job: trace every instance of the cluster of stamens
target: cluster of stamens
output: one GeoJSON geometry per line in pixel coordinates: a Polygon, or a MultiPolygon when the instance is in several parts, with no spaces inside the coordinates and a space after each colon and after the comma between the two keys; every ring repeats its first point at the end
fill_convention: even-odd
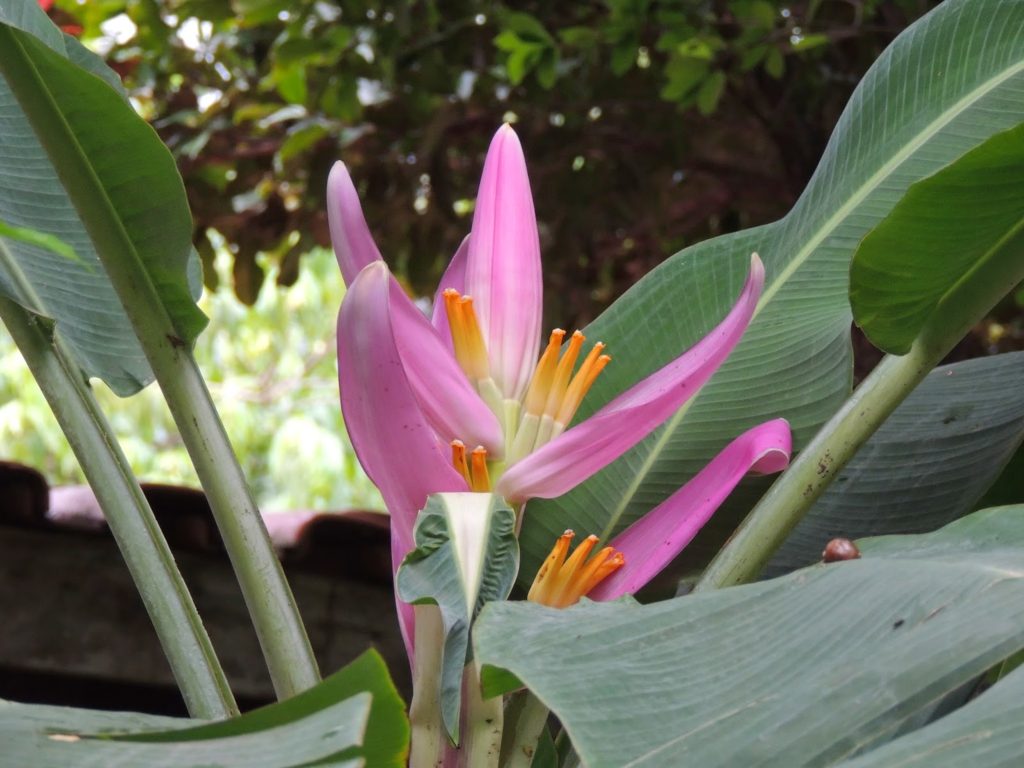
{"type": "MultiPolygon", "coordinates": [[[[514,463],[559,435],[572,420],[586,394],[611,358],[603,352],[606,345],[599,341],[590,350],[576,371],[576,366],[586,338],[578,329],[570,337],[564,353],[560,351],[567,332],[561,329],[552,330],[547,345],[539,360],[521,403],[505,400],[491,376],[487,348],[473,305],[473,298],[449,287],[442,293],[456,359],[483,399],[503,421],[506,435],[505,464],[514,463]],[[508,406],[512,402],[511,417],[508,406]]],[[[463,473],[469,483],[473,476],[471,462],[463,473]]],[[[458,449],[453,445],[453,459],[461,472],[458,449]]]]}
{"type": "Polygon", "coordinates": [[[554,329],[550,335],[548,344],[537,365],[523,401],[523,415],[513,443],[513,454],[520,456],[535,450],[562,432],[571,420],[597,377],[610,361],[611,357],[603,353],[606,344],[597,341],[573,376],[573,372],[585,339],[584,334],[577,330],[571,336],[565,353],[558,356],[566,333],[561,329],[554,329]]]}
{"type": "Polygon", "coordinates": [[[528,600],[552,607],[563,608],[574,604],[591,591],[602,581],[625,564],[624,555],[610,547],[603,548],[596,555],[590,556],[599,539],[593,535],[588,536],[576,547],[571,556],[567,557],[570,544],[575,535],[572,530],[566,530],[559,538],[538,572],[528,594],[528,600]]]}

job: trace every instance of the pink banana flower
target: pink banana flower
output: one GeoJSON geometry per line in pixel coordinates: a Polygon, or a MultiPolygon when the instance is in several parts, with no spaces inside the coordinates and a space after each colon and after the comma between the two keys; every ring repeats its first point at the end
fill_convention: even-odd
{"type": "MultiPolygon", "coordinates": [[[[413,546],[412,531],[417,513],[431,493],[472,490],[493,492],[520,506],[532,497],[552,498],[567,492],[633,447],[695,394],[736,346],[752,317],[764,283],[764,266],[755,254],[735,307],[704,339],[576,425],[571,420],[588,389],[609,360],[600,341],[582,356],[585,337],[577,330],[562,350],[565,331],[555,329],[538,361],[542,316],[542,280],[538,232],[524,156],[516,133],[506,124],[495,135],[486,157],[470,235],[455,254],[440,284],[430,320],[417,309],[386,268],[365,221],[354,185],[343,163],[336,163],[328,180],[328,212],[333,244],[348,290],[338,317],[338,344],[341,403],[351,442],[364,469],[381,492],[392,517],[392,555],[395,570],[413,546]]],[[[614,541],[626,561],[600,589],[604,598],[634,590],[672,560],[748,470],[779,471],[789,459],[789,425],[781,419],[765,423],[738,437],[698,476],[614,541]]],[[[407,645],[411,636],[412,609],[399,604],[407,645]]]]}

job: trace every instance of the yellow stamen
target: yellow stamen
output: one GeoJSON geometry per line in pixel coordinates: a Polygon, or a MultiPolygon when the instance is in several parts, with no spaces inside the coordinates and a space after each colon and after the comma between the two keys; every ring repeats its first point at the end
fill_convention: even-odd
{"type": "Polygon", "coordinates": [[[543,413],[554,377],[558,362],[559,351],[565,335],[565,331],[561,329],[554,329],[550,335],[548,344],[542,355],[534,372],[524,402],[524,412],[539,415],[543,413]]]}
{"type": "Polygon", "coordinates": [[[461,314],[458,303],[461,296],[457,290],[450,288],[444,290],[442,295],[445,303],[445,309],[452,338],[455,355],[460,365],[464,371],[468,370],[469,362],[466,357],[467,345],[464,326],[461,320],[461,314]]]}
{"type": "Polygon", "coordinates": [[[566,426],[571,420],[586,394],[598,375],[612,358],[601,354],[606,345],[602,342],[598,342],[592,348],[578,371],[571,381],[559,409],[554,417],[555,422],[566,426]]]}
{"type": "Polygon", "coordinates": [[[559,361],[547,398],[544,413],[554,418],[565,395],[569,381],[581,348],[585,340],[585,336],[578,329],[571,336],[568,348],[559,361]]]}
{"type": "Polygon", "coordinates": [[[539,569],[528,595],[528,600],[544,604],[548,604],[543,598],[550,590],[550,585],[557,576],[564,562],[570,544],[575,535],[574,531],[568,529],[558,538],[552,550],[539,569]]]}
{"type": "Polygon", "coordinates": [[[584,568],[577,575],[570,586],[571,590],[577,592],[581,595],[586,595],[607,577],[625,564],[625,556],[611,547],[605,547],[590,559],[584,568]]]}
{"type": "Polygon", "coordinates": [[[458,301],[466,331],[469,354],[473,367],[472,376],[478,380],[484,380],[490,377],[488,355],[485,342],[479,326],[476,314],[473,307],[473,299],[469,296],[464,296],[458,301]]]}
{"type": "Polygon", "coordinates": [[[489,378],[489,365],[486,347],[473,306],[473,299],[469,296],[461,296],[457,290],[449,288],[442,292],[456,358],[464,371],[471,380],[480,381],[489,378]]]}
{"type": "Polygon", "coordinates": [[[451,442],[452,456],[452,462],[454,466],[460,473],[465,480],[468,486],[472,485],[471,477],[469,467],[467,463],[465,444],[460,440],[454,440],[451,442]]]}
{"type": "Polygon", "coordinates": [[[490,480],[487,465],[487,450],[481,446],[477,446],[472,452],[471,457],[471,478],[470,487],[473,492],[490,492],[491,488],[490,480]]]}
{"type": "Polygon", "coordinates": [[[580,544],[567,560],[566,555],[574,533],[568,529],[556,542],[552,551],[541,567],[528,594],[528,600],[553,607],[562,608],[573,604],[592,590],[609,575],[625,564],[624,555],[607,546],[592,557],[588,557],[598,542],[598,537],[590,535],[580,544]]]}

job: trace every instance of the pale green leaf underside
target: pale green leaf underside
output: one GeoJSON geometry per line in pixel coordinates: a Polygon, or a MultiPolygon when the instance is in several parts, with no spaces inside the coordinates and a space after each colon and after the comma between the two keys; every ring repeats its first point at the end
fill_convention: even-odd
{"type": "Polygon", "coordinates": [[[360,766],[366,764],[396,768],[403,764],[408,735],[403,706],[380,656],[371,650],[312,689],[290,699],[223,721],[207,722],[134,713],[118,713],[0,701],[0,767],[62,768],[73,765],[79,768],[118,766],[150,766],[154,768],[209,768],[213,766],[257,768],[291,768],[329,760],[331,766],[360,766]]]}
{"type": "Polygon", "coordinates": [[[693,401],[662,428],[599,475],[558,500],[530,502],[522,535],[524,578],[531,576],[554,540],[566,527],[607,537],[632,523],[694,474],[732,438],[755,423],[782,415],[791,421],[799,448],[848,395],[851,382],[850,313],[847,297],[850,260],[860,240],[890,212],[912,183],[938,170],[997,133],[1024,120],[1024,3],[1019,0],[948,0],[901,35],[870,70],[850,101],[804,194],[786,217],[772,224],[704,242],[677,254],[631,289],[587,329],[588,338],[605,340],[613,359],[581,410],[580,419],[696,342],[724,316],[740,290],[751,250],[759,252],[767,268],[767,284],[753,323],[736,351],[693,401]]]}
{"type": "Polygon", "coordinates": [[[1024,759],[1024,669],[1019,668],[994,687],[959,710],[918,731],[898,739],[862,757],[843,763],[841,768],[962,768],[967,765],[988,768],[1018,768],[1024,759]]]}
{"type": "Polygon", "coordinates": [[[475,627],[476,651],[481,663],[507,668],[549,705],[565,727],[588,768],[695,765],[710,768],[743,765],[830,766],[885,742],[916,715],[929,713],[937,701],[1024,646],[1024,505],[979,512],[932,534],[863,540],[864,559],[812,567],[778,579],[641,606],[617,603],[585,603],[563,611],[522,603],[499,603],[486,607],[475,627]]]}
{"type": "MultiPolygon", "coordinates": [[[[81,737],[77,738],[64,727],[45,726],[36,732],[32,741],[5,742],[4,754],[0,756],[0,766],[30,765],[42,768],[74,765],[78,768],[105,768],[116,765],[156,768],[205,768],[212,766],[247,768],[283,768],[297,766],[354,748],[359,744],[371,700],[370,694],[360,694],[332,708],[291,725],[257,731],[253,733],[192,741],[152,743],[136,741],[125,735],[116,739],[81,737]]],[[[10,704],[0,707],[0,734],[11,721],[23,728],[29,705],[10,704]]],[[[354,768],[362,763],[354,757],[336,764],[354,768]]]]}
{"type": "Polygon", "coordinates": [[[900,532],[913,533],[933,530],[971,511],[1024,438],[1024,352],[1015,352],[939,367],[922,382],[839,474],[835,482],[790,535],[769,565],[768,574],[774,575],[818,561],[826,542],[833,537],[859,538],[900,532]]]}
{"type": "MultiPolygon", "coordinates": [[[[191,341],[205,322],[192,300],[199,285],[189,281],[185,266],[196,257],[191,253],[191,221],[181,181],[170,155],[154,133],[132,110],[115,75],[101,60],[55,28],[36,3],[25,0],[9,0],[0,6],[0,24],[5,24],[25,42],[30,61],[51,88],[55,110],[52,123],[65,122],[106,187],[116,215],[133,240],[151,276],[158,285],[183,339],[191,341]]],[[[131,394],[153,379],[134,333],[101,266],[89,234],[64,189],[52,163],[25,116],[7,81],[0,75],[0,220],[8,225],[50,234],[73,250],[78,260],[70,260],[37,243],[14,239],[0,239],[0,290],[27,308],[55,319],[57,332],[84,373],[104,380],[119,394],[131,394]]]]}

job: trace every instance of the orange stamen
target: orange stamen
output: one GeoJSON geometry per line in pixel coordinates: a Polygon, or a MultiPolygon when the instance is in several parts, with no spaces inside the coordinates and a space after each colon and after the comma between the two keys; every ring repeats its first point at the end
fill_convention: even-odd
{"type": "Polygon", "coordinates": [[[477,380],[484,380],[490,377],[488,356],[486,347],[473,306],[473,299],[469,296],[464,296],[459,300],[459,304],[466,333],[468,353],[473,371],[466,371],[477,380]]]}
{"type": "Polygon", "coordinates": [[[571,541],[575,535],[574,531],[567,529],[557,540],[552,550],[539,569],[528,595],[528,600],[544,604],[548,604],[544,598],[550,590],[550,584],[557,576],[565,560],[571,541]]]}
{"type": "Polygon", "coordinates": [[[597,376],[610,360],[609,356],[601,354],[606,345],[602,342],[597,342],[588,354],[577,373],[572,379],[560,406],[554,418],[557,423],[564,425],[569,423],[597,376]]]}
{"type": "Polygon", "coordinates": [[[553,418],[557,413],[565,394],[573,370],[581,348],[585,340],[585,336],[578,329],[571,336],[568,348],[559,361],[549,392],[544,413],[553,418]]]}
{"type": "Polygon", "coordinates": [[[464,371],[472,380],[483,380],[489,378],[489,368],[486,347],[477,319],[471,296],[461,296],[457,290],[450,288],[444,290],[442,294],[456,358],[464,371]]]}
{"type": "Polygon", "coordinates": [[[465,336],[465,331],[458,303],[461,297],[457,290],[450,288],[444,290],[442,295],[445,303],[445,310],[447,316],[455,354],[460,366],[464,371],[468,371],[469,361],[466,356],[467,352],[467,342],[465,336]]]}
{"type": "Polygon", "coordinates": [[[578,591],[580,595],[586,595],[608,576],[617,570],[625,564],[625,556],[611,547],[605,547],[596,554],[577,575],[570,587],[573,591],[578,591]]]}
{"type": "Polygon", "coordinates": [[[472,452],[471,457],[471,479],[470,486],[472,491],[477,492],[490,492],[491,487],[487,465],[487,450],[481,446],[477,446],[472,452]]]}
{"type": "Polygon", "coordinates": [[[592,557],[588,557],[598,542],[598,536],[588,536],[566,560],[566,554],[574,533],[568,529],[557,541],[551,553],[540,568],[528,595],[529,600],[553,607],[562,608],[573,604],[592,590],[602,581],[625,564],[624,555],[610,547],[605,547],[592,557]]]}
{"type": "Polygon", "coordinates": [[[472,486],[472,482],[468,464],[465,444],[460,440],[454,440],[451,442],[452,456],[452,462],[454,466],[460,473],[465,480],[468,486],[472,486]]]}
{"type": "Polygon", "coordinates": [[[559,351],[565,335],[565,330],[555,328],[551,333],[548,344],[541,356],[530,383],[524,402],[524,409],[526,413],[531,413],[538,416],[543,414],[558,362],[559,351]]]}

